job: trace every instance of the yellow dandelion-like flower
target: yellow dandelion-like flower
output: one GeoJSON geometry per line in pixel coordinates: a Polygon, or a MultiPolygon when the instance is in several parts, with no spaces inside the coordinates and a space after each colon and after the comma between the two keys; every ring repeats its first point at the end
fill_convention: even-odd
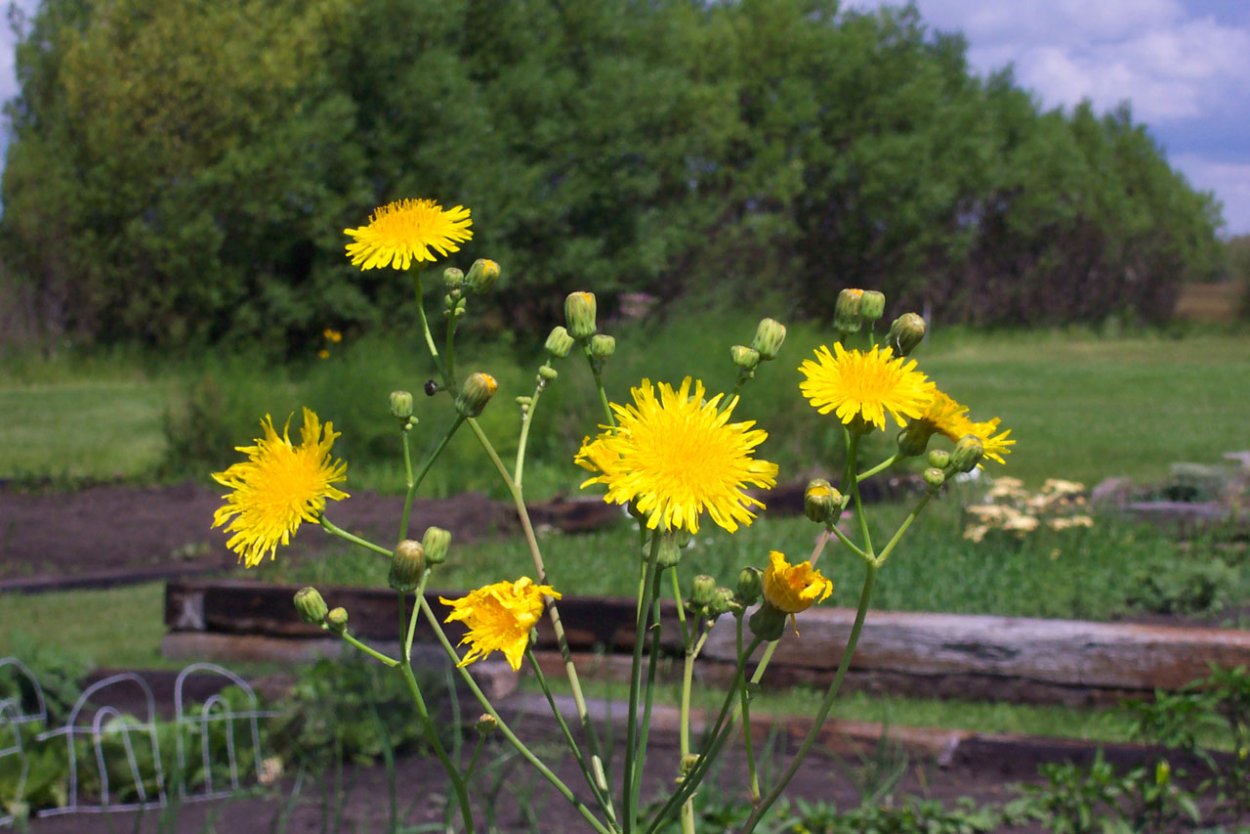
{"type": "Polygon", "coordinates": [[[812,605],[823,601],[833,593],[833,582],[826,578],[808,560],[791,566],[783,553],[773,550],[770,554],[770,563],[763,573],[761,580],[764,599],[776,609],[791,615],[804,611],[812,605]]]}
{"type": "Polygon", "coordinates": [[[1010,447],[1015,445],[1016,441],[1010,438],[1011,430],[1007,430],[996,434],[1000,425],[1000,418],[995,417],[985,422],[969,422],[963,433],[975,435],[981,440],[983,447],[983,458],[1005,465],[1004,456],[1011,453],[1010,447]]]}
{"type": "Polygon", "coordinates": [[[346,252],[352,264],[366,270],[389,266],[399,269],[407,270],[412,262],[435,261],[434,249],[442,257],[459,250],[459,244],[472,238],[470,210],[460,206],[445,210],[432,199],[404,199],[375,209],[368,225],[343,231],[355,241],[346,245],[346,252]]]}
{"type": "Polygon", "coordinates": [[[907,455],[918,455],[923,454],[932,435],[938,432],[950,438],[952,432],[964,430],[969,422],[966,416],[968,408],[960,404],[941,391],[935,388],[931,399],[923,414],[909,422],[899,438],[899,450],[907,455]]]}
{"type": "Polygon", "coordinates": [[[452,601],[441,597],[439,601],[453,609],[444,622],[460,621],[469,629],[460,645],[469,644],[470,648],[460,662],[461,667],[485,658],[494,651],[502,651],[513,670],[519,670],[531,631],[538,621],[544,608],[544,598],[560,599],[562,595],[548,585],[537,585],[527,577],[522,577],[514,582],[498,582],[472,591],[466,596],[452,601]]]}
{"type": "Polygon", "coordinates": [[[611,405],[619,424],[614,428],[607,428],[593,440],[585,439],[574,462],[599,475],[586,480],[581,486],[599,483],[608,486],[605,501],[624,505],[633,501],[651,529],[698,531],[700,515],[706,511],[714,522],[731,533],[755,519],[750,508],[764,505],[744,492],[746,485],[769,488],[776,484],[777,464],[752,458],[753,452],[767,437],[767,431],[753,428],[754,421],[728,423],[738,401],[736,397],[721,409],[721,393],[706,402],[703,383],[685,378],[678,390],[660,382],[658,399],[649,379],[632,389],[633,404],[611,405]]]}
{"type": "Polygon", "coordinates": [[[278,545],[287,545],[303,521],[318,522],[328,499],[341,500],[349,496],[332,485],[346,480],[346,462],[331,459],[332,442],[339,436],[330,421],[322,425],[313,410],[304,407],[300,444],[295,446],[289,438],[290,417],[280,437],[269,414],[261,421],[263,436],[255,440],[255,445],[236,447],[249,458],[211,476],[218,482],[233,491],[223,497],[226,503],[214,513],[213,528],[229,523],[225,532],[234,534],[226,543],[249,568],[259,564],[267,553],[272,558],[278,545]]]}
{"type": "Polygon", "coordinates": [[[832,412],[846,425],[868,424],[885,429],[885,411],[889,412],[901,428],[906,418],[917,418],[923,414],[931,401],[936,386],[921,372],[916,370],[916,362],[902,357],[894,358],[892,348],[873,347],[869,352],[857,350],[847,351],[839,344],[835,344],[833,354],[824,346],[817,348],[815,360],[806,360],[798,369],[806,378],[800,385],[801,392],[822,415],[832,412]]]}

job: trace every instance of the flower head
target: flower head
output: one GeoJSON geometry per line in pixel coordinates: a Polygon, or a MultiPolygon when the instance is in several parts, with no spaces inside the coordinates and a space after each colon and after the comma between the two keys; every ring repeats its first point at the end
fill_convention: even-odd
{"type": "Polygon", "coordinates": [[[770,563],[763,573],[762,588],[764,599],[776,609],[791,615],[801,612],[829,597],[833,590],[833,583],[812,566],[809,560],[790,566],[784,554],[773,550],[770,554],[770,563]]]}
{"type": "Polygon", "coordinates": [[[440,257],[458,251],[460,243],[472,239],[470,210],[460,206],[445,210],[433,199],[404,199],[376,208],[368,225],[343,231],[355,241],[346,245],[346,252],[352,264],[366,270],[389,266],[398,269],[408,269],[412,262],[435,261],[434,249],[440,257]]]}
{"type": "Polygon", "coordinates": [[[936,386],[923,374],[915,369],[916,361],[894,357],[892,349],[875,347],[867,352],[858,350],[846,351],[840,343],[834,345],[834,353],[824,346],[817,348],[815,360],[805,360],[798,370],[807,378],[799,385],[802,393],[821,414],[835,413],[839,420],[848,425],[859,423],[885,428],[885,412],[889,411],[900,427],[904,426],[904,419],[921,417],[931,400],[936,386]]]}
{"type": "Polygon", "coordinates": [[[970,423],[966,433],[974,435],[981,440],[983,447],[983,458],[1005,465],[1004,455],[1010,454],[1010,447],[1015,445],[1016,441],[1010,438],[1011,430],[1007,430],[996,434],[1001,422],[999,418],[995,417],[988,421],[970,423]]]}
{"type": "Polygon", "coordinates": [[[225,532],[233,533],[227,544],[249,568],[259,564],[267,553],[272,558],[279,544],[286,545],[303,521],[317,522],[324,510],[326,499],[340,500],[349,496],[333,485],[346,480],[346,462],[331,459],[330,452],[334,439],[340,436],[329,421],[322,425],[314,412],[304,407],[300,445],[294,445],[289,436],[290,418],[279,437],[269,414],[261,422],[263,436],[255,440],[255,445],[236,447],[249,458],[211,476],[218,482],[233,491],[223,497],[227,502],[214,513],[213,528],[229,522],[225,532]]]}
{"type": "Polygon", "coordinates": [[[522,577],[514,582],[498,582],[472,591],[466,596],[452,601],[441,597],[439,601],[453,609],[444,622],[460,621],[469,629],[460,645],[468,643],[471,647],[459,664],[464,666],[485,658],[494,651],[502,651],[513,670],[518,670],[532,630],[542,614],[545,596],[560,600],[561,595],[550,586],[536,585],[527,577],[522,577]]]}
{"type": "Polygon", "coordinates": [[[604,500],[624,505],[634,501],[638,511],[647,517],[647,526],[653,529],[698,531],[700,515],[706,511],[715,523],[732,533],[755,518],[750,508],[764,506],[744,492],[745,485],[770,488],[776,484],[777,464],[752,458],[753,450],[767,438],[765,430],[753,429],[754,421],[729,423],[737,397],[721,409],[722,394],[705,401],[703,383],[685,378],[678,390],[660,382],[658,399],[649,379],[632,390],[633,404],[611,404],[619,424],[584,442],[574,461],[598,476],[587,479],[581,487],[600,482],[608,487],[604,500]]]}
{"type": "Polygon", "coordinates": [[[933,434],[940,433],[955,440],[969,432],[964,430],[968,423],[967,408],[935,388],[931,400],[922,414],[908,423],[898,440],[900,449],[904,454],[913,456],[922,454],[933,434]]]}

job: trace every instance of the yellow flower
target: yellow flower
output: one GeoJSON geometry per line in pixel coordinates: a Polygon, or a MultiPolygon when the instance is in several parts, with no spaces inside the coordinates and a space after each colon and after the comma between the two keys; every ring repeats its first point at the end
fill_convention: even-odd
{"type": "Polygon", "coordinates": [[[300,445],[294,446],[289,438],[290,417],[279,437],[269,414],[261,422],[263,436],[255,440],[255,445],[236,447],[249,458],[211,476],[233,492],[223,496],[226,502],[214,515],[213,528],[229,523],[225,531],[233,534],[226,546],[236,552],[248,568],[260,564],[267,552],[272,559],[278,545],[287,545],[303,521],[317,522],[324,511],[326,499],[340,500],[349,496],[332,485],[346,480],[346,462],[331,459],[330,452],[334,439],[340,436],[329,421],[322,427],[316,413],[304,407],[300,445]]]}
{"type": "Polygon", "coordinates": [[[331,343],[336,344],[340,343],[342,340],[342,334],[341,332],[331,328],[327,328],[323,330],[323,335],[324,339],[331,343]]]}
{"type": "Polygon", "coordinates": [[[808,560],[792,566],[788,563],[784,554],[773,550],[770,554],[770,564],[763,573],[761,581],[764,599],[776,609],[791,615],[801,612],[829,597],[833,590],[833,583],[824,577],[808,560]]]}
{"type": "Polygon", "coordinates": [[[466,596],[452,601],[441,597],[439,601],[453,609],[444,622],[461,621],[469,629],[460,644],[470,643],[470,649],[458,665],[464,666],[485,658],[494,651],[502,651],[513,670],[518,670],[532,630],[542,614],[545,596],[559,600],[562,596],[549,585],[536,585],[527,577],[522,577],[514,582],[498,582],[472,591],[466,596]]]}
{"type": "Polygon", "coordinates": [[[941,391],[935,388],[930,402],[922,415],[910,421],[904,431],[899,437],[900,451],[907,455],[918,455],[923,454],[932,435],[938,432],[950,438],[953,432],[961,432],[952,439],[962,437],[969,422],[966,416],[968,408],[960,404],[941,391]]]}
{"type": "Polygon", "coordinates": [[[470,210],[459,206],[445,210],[432,199],[405,199],[376,208],[367,226],[343,231],[356,242],[347,244],[346,251],[352,264],[366,270],[389,266],[398,269],[408,269],[412,262],[435,261],[434,249],[441,257],[459,250],[459,243],[472,239],[470,210]]]}
{"type": "Polygon", "coordinates": [[[698,532],[700,515],[706,511],[715,523],[732,533],[755,518],[749,508],[764,505],[743,491],[748,484],[769,489],[776,484],[777,464],[752,458],[753,450],[767,438],[767,432],[753,428],[754,421],[728,423],[738,398],[719,409],[723,394],[704,402],[704,384],[686,377],[678,390],[660,382],[658,399],[648,378],[631,391],[634,404],[611,405],[619,424],[614,428],[607,428],[593,440],[585,439],[574,462],[599,475],[586,480],[581,487],[600,482],[608,487],[605,501],[624,505],[634,501],[638,511],[647,517],[647,527],[698,532]]]}
{"type": "Polygon", "coordinates": [[[889,411],[901,428],[905,419],[921,417],[931,401],[935,387],[924,374],[916,370],[916,361],[893,357],[893,349],[874,347],[868,352],[857,350],[847,351],[839,344],[835,344],[833,354],[823,345],[816,350],[816,359],[804,361],[798,370],[807,378],[799,385],[802,393],[821,414],[834,413],[845,425],[868,424],[885,429],[885,412],[889,411]]]}
{"type": "MultiPolygon", "coordinates": [[[[983,447],[983,458],[1005,465],[1004,455],[1010,454],[1011,448],[1017,441],[1010,439],[1011,429],[995,434],[1002,420],[996,417],[984,422],[974,422],[963,416],[941,431],[945,436],[955,441],[966,435],[976,436],[981,442],[983,447]]],[[[980,463],[977,468],[983,468],[980,463]]]]}

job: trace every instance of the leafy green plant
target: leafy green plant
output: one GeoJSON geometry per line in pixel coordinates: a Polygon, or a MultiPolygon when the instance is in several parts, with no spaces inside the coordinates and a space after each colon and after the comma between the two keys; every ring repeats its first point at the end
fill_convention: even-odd
{"type": "Polygon", "coordinates": [[[1217,559],[1207,561],[1189,560],[1174,560],[1135,571],[1125,598],[1128,605],[1138,610],[1162,614],[1198,614],[1217,613],[1230,605],[1236,598],[1241,582],[1240,568],[1217,559]]]}
{"type": "MultiPolygon", "coordinates": [[[[13,635],[9,654],[21,659],[41,688],[47,711],[47,723],[53,727],[65,719],[82,692],[81,681],[89,669],[89,663],[83,656],[52,643],[40,643],[26,633],[20,630],[13,635]]],[[[11,668],[0,668],[0,699],[17,698],[28,715],[37,709],[37,696],[30,681],[23,675],[14,674],[11,668]]]]}

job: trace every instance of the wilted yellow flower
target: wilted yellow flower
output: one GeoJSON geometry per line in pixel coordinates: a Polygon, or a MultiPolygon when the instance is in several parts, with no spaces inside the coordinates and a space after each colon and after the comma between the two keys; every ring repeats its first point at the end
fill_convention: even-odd
{"type": "Polygon", "coordinates": [[[436,261],[433,250],[443,257],[460,249],[458,244],[472,239],[470,210],[460,206],[445,210],[432,199],[405,199],[377,208],[371,217],[368,225],[343,231],[355,241],[346,245],[346,252],[352,264],[366,270],[389,266],[398,269],[408,269],[412,262],[436,261]]]}
{"type": "Polygon", "coordinates": [[[460,621],[469,629],[460,645],[468,643],[471,647],[460,662],[461,667],[485,658],[494,651],[502,651],[513,670],[519,670],[531,631],[538,622],[544,607],[544,596],[559,600],[562,596],[550,586],[534,584],[530,578],[522,577],[514,582],[498,582],[472,591],[466,596],[452,601],[441,597],[439,601],[453,609],[444,622],[460,621]]]}
{"type": "Polygon", "coordinates": [[[1004,455],[1010,454],[1010,447],[1015,445],[1016,441],[1009,438],[1012,430],[1007,430],[996,434],[1000,424],[1000,418],[995,417],[988,421],[970,423],[966,433],[974,435],[980,439],[983,447],[983,458],[1005,465],[1004,455]]]}
{"type": "Polygon", "coordinates": [[[294,445],[289,438],[290,417],[279,437],[269,414],[261,422],[263,436],[255,440],[255,445],[236,447],[249,458],[211,476],[218,482],[233,491],[223,497],[226,502],[214,515],[213,528],[230,522],[225,531],[233,534],[226,546],[236,552],[248,568],[259,564],[267,553],[272,557],[278,545],[286,545],[303,521],[317,522],[324,511],[326,499],[340,500],[349,496],[332,485],[346,480],[346,462],[331,459],[330,452],[334,439],[340,436],[329,421],[323,427],[313,410],[304,407],[300,445],[294,445]]]}
{"type": "Polygon", "coordinates": [[[698,532],[700,515],[706,511],[715,523],[732,533],[755,518],[750,508],[764,506],[743,491],[747,485],[770,488],[776,484],[777,464],[752,458],[753,450],[767,438],[765,430],[753,429],[754,421],[728,423],[738,401],[736,397],[720,410],[722,394],[705,401],[703,384],[686,377],[678,390],[660,382],[658,399],[648,378],[631,391],[634,404],[611,405],[619,424],[614,428],[607,427],[593,440],[586,438],[574,461],[598,475],[583,481],[582,488],[599,482],[607,486],[605,501],[624,505],[634,501],[637,510],[647,517],[647,527],[698,532]]]}
{"type": "Polygon", "coordinates": [[[804,361],[798,370],[807,378],[799,385],[802,393],[821,414],[834,413],[847,426],[859,422],[884,429],[887,410],[901,428],[905,423],[905,418],[918,418],[924,413],[932,398],[936,386],[921,372],[916,370],[916,361],[894,357],[892,349],[875,347],[867,352],[858,350],[846,351],[839,342],[832,353],[823,345],[816,350],[816,359],[804,361]]]}
{"type": "Polygon", "coordinates": [[[762,574],[762,590],[765,601],[779,610],[792,615],[803,611],[829,597],[833,590],[833,583],[812,566],[809,560],[791,566],[783,553],[773,550],[770,554],[770,564],[762,574]]]}

